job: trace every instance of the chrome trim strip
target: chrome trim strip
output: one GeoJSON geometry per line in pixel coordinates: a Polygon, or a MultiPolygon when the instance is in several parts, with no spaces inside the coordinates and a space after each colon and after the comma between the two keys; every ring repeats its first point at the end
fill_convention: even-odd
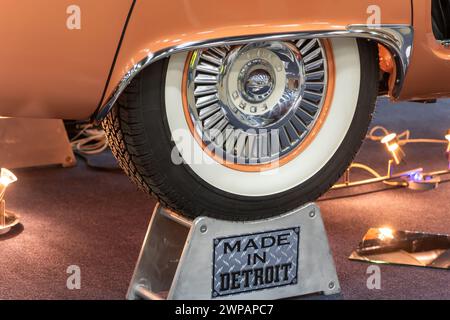
{"type": "Polygon", "coordinates": [[[338,31],[334,30],[328,31],[317,31],[297,32],[284,34],[272,34],[245,36],[210,40],[198,42],[192,42],[172,47],[162,51],[151,53],[145,58],[132,67],[123,77],[106,104],[97,110],[93,117],[95,121],[101,121],[108,113],[117,101],[119,97],[135,76],[142,70],[150,64],[154,62],[179,52],[218,46],[243,44],[256,41],[295,40],[303,38],[307,39],[314,38],[328,38],[345,37],[370,39],[379,42],[387,47],[393,55],[397,66],[397,80],[393,92],[394,97],[398,97],[402,88],[412,54],[414,28],[409,25],[348,25],[346,30],[338,31]]]}

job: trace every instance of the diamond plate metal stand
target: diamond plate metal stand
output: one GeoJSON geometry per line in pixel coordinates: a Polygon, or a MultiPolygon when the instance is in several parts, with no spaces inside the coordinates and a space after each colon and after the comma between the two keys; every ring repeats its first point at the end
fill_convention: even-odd
{"type": "Polygon", "coordinates": [[[158,204],[155,208],[127,295],[128,299],[272,299],[290,298],[314,294],[334,295],[340,293],[340,287],[319,208],[316,204],[311,203],[288,213],[267,219],[254,221],[227,221],[206,217],[199,217],[192,221],[166,209],[158,204]]]}

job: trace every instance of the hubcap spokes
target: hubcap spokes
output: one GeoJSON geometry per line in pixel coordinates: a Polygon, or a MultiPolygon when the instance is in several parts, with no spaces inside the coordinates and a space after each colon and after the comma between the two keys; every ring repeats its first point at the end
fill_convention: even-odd
{"type": "Polygon", "coordinates": [[[296,42],[264,42],[236,47],[228,47],[212,48],[193,52],[188,62],[186,87],[188,119],[194,123],[195,133],[201,138],[202,142],[222,158],[235,163],[250,165],[264,164],[288,155],[298,148],[313,128],[323,106],[327,90],[327,65],[326,56],[321,41],[315,39],[303,40],[296,42]]]}

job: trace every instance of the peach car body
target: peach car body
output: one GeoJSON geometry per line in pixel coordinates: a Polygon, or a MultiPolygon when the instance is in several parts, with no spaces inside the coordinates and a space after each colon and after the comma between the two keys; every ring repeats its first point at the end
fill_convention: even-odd
{"type": "Polygon", "coordinates": [[[450,49],[437,42],[433,34],[431,20],[431,0],[368,1],[364,0],[341,1],[331,0],[308,2],[293,0],[281,0],[274,2],[269,0],[212,2],[204,0],[193,1],[179,0],[168,1],[96,0],[41,0],[38,5],[35,0],[5,0],[0,5],[0,30],[3,48],[0,52],[0,65],[3,80],[0,89],[0,116],[78,119],[100,119],[104,117],[133,76],[149,64],[172,53],[222,43],[244,43],[251,40],[271,38],[288,39],[308,36],[319,37],[361,37],[375,40],[387,49],[380,52],[383,70],[390,73],[388,93],[392,99],[409,100],[431,99],[450,95],[450,49]],[[380,12],[380,25],[369,25],[373,6],[380,12]],[[71,28],[67,24],[72,14],[79,14],[80,28],[71,28]]]}

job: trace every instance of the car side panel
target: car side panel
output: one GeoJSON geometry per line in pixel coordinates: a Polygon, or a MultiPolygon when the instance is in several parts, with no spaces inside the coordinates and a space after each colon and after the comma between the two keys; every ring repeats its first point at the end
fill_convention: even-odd
{"type": "Polygon", "coordinates": [[[107,90],[103,104],[105,104],[124,75],[137,63],[150,53],[186,43],[226,37],[314,30],[344,30],[348,24],[367,24],[372,12],[368,10],[370,6],[379,6],[382,24],[411,24],[411,5],[410,0],[329,0],[315,1],[293,0],[256,0],[250,1],[234,0],[222,1],[200,0],[191,1],[185,0],[175,0],[167,1],[156,0],[152,1],[137,1],[107,90]]]}
{"type": "Polygon", "coordinates": [[[400,99],[404,100],[415,99],[427,99],[445,97],[450,96],[450,48],[446,48],[436,41],[432,30],[431,7],[431,0],[414,0],[413,4],[414,10],[414,38],[413,51],[410,66],[404,84],[400,99]]]}
{"type": "Polygon", "coordinates": [[[0,116],[49,117],[76,119],[88,118],[95,110],[100,102],[130,7],[133,0],[1,0],[0,5],[0,37],[1,41],[0,58],[0,73],[2,80],[0,88],[0,116]],[[74,11],[66,12],[70,5],[77,5],[80,9],[80,29],[68,30],[66,23],[74,11]]]}

